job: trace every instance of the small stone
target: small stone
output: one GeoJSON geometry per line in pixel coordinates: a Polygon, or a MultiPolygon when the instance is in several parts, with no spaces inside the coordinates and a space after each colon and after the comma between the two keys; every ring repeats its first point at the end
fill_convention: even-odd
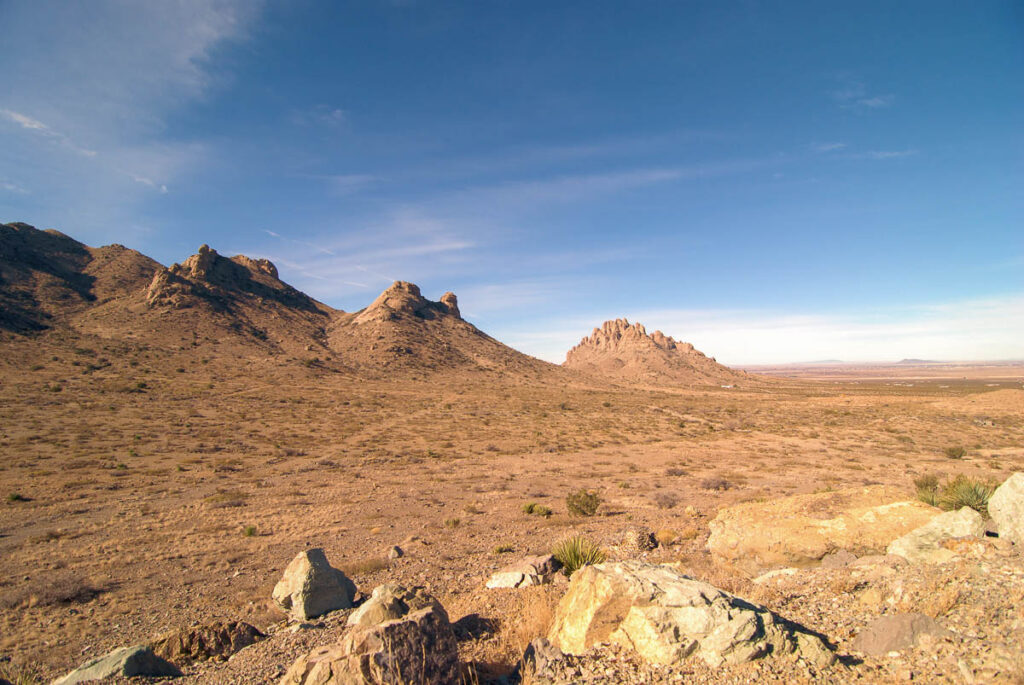
{"type": "Polygon", "coordinates": [[[387,550],[387,555],[389,559],[396,559],[400,558],[404,556],[404,551],[400,547],[396,546],[392,546],[387,550]]]}

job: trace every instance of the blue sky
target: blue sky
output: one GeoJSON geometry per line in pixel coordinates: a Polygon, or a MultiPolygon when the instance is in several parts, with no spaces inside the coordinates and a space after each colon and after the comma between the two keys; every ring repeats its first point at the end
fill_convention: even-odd
{"type": "Polygon", "coordinates": [[[453,289],[467,318],[507,344],[554,362],[602,320],[624,316],[688,341],[727,364],[831,359],[1024,359],[1024,9],[1019,2],[454,2],[386,1],[257,3],[251,0],[77,3],[0,0],[0,219],[57,228],[91,245],[121,242],[170,265],[208,243],[223,253],[269,257],[287,281],[339,309],[358,310],[394,279],[416,281],[433,300],[453,289]]]}

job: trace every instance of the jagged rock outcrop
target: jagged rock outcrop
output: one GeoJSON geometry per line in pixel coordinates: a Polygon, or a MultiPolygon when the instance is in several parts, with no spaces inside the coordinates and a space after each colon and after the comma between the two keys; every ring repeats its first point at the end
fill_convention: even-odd
{"type": "Polygon", "coordinates": [[[568,352],[563,366],[589,373],[629,380],[694,384],[710,384],[733,383],[748,377],[745,373],[732,370],[707,357],[688,343],[677,341],[659,331],[649,334],[642,324],[630,322],[624,318],[605,322],[568,352]]]}

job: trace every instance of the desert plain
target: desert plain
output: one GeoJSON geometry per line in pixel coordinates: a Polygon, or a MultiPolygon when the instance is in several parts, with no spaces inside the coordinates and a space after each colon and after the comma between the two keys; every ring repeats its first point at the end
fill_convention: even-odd
{"type": "MultiPolygon", "coordinates": [[[[841,660],[827,672],[755,662],[734,666],[651,666],[609,647],[580,681],[693,682],[823,681],[1021,682],[1024,635],[1024,567],[1019,548],[880,578],[851,578],[849,568],[803,568],[777,585],[753,582],[755,574],[717,561],[708,551],[709,525],[720,510],[742,503],[765,503],[796,495],[887,485],[915,500],[915,478],[965,476],[997,484],[1024,468],[1024,364],[827,365],[730,370],[728,379],[661,373],[625,375],[562,367],[488,348],[445,317],[458,314],[456,299],[428,301],[436,314],[384,317],[356,324],[328,311],[321,342],[306,342],[311,309],[251,289],[223,306],[234,285],[198,260],[176,272],[183,283],[214,282],[195,303],[168,305],[154,285],[164,268],[138,260],[111,280],[109,249],[79,247],[21,225],[5,226],[3,272],[8,314],[0,340],[0,668],[12,682],[48,682],[90,658],[170,631],[213,621],[246,621],[269,636],[225,662],[200,661],[182,666],[188,682],[277,682],[298,655],[338,639],[345,621],[331,615],[294,630],[269,598],[286,565],[302,550],[320,547],[365,595],[384,582],[423,586],[444,605],[453,623],[466,682],[509,681],[529,641],[546,634],[566,582],[516,589],[485,589],[490,574],[521,556],[545,553],[569,534],[583,534],[603,547],[611,558],[663,563],[762,605],[829,638],[841,660]],[[893,608],[927,614],[955,633],[942,644],[889,657],[853,655],[849,643],[865,623],[893,608]],[[582,488],[597,494],[601,504],[593,517],[569,513],[565,496],[582,488]],[[657,546],[633,551],[621,541],[634,530],[652,532],[657,546]],[[331,341],[370,325],[380,348],[365,340],[331,341]],[[549,517],[524,512],[529,502],[551,509],[549,517]],[[391,335],[419,342],[393,346],[391,335]]],[[[253,276],[278,278],[274,269],[248,265],[253,276]]]]}

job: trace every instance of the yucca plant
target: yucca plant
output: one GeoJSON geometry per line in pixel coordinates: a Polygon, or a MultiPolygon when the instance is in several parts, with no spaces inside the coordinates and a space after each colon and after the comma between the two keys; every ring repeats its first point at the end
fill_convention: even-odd
{"type": "Polygon", "coordinates": [[[989,499],[995,490],[995,485],[962,475],[958,475],[953,479],[945,483],[937,494],[937,505],[944,510],[958,510],[964,507],[969,507],[988,517],[987,507],[989,499]]]}
{"type": "Polygon", "coordinates": [[[579,569],[587,565],[604,563],[607,554],[594,543],[582,535],[573,535],[560,541],[552,548],[552,554],[561,565],[566,576],[570,576],[579,569]]]}

